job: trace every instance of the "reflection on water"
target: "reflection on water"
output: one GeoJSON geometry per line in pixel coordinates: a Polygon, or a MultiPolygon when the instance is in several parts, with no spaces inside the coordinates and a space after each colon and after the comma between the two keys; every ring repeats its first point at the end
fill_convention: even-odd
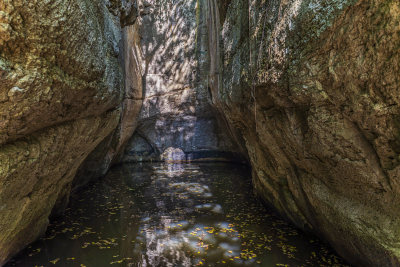
{"type": "Polygon", "coordinates": [[[241,167],[220,163],[216,164],[148,164],[124,165],[114,168],[103,180],[74,196],[65,216],[51,224],[45,237],[32,245],[10,262],[9,266],[131,266],[284,266],[341,266],[345,264],[332,251],[315,238],[304,234],[266,210],[253,196],[249,171],[241,167]]]}

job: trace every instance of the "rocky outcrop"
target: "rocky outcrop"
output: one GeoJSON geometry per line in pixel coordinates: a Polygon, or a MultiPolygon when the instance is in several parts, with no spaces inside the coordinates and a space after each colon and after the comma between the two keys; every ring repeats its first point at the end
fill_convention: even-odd
{"type": "Polygon", "coordinates": [[[231,0],[228,9],[215,0],[205,0],[202,8],[208,13],[210,73],[210,84],[213,102],[216,108],[224,114],[232,127],[242,136],[253,168],[253,180],[258,193],[269,203],[298,226],[315,232],[326,238],[340,254],[353,263],[362,266],[400,266],[400,122],[400,68],[399,44],[400,40],[400,5],[398,1],[337,1],[333,0],[251,1],[231,0]]]}
{"type": "Polygon", "coordinates": [[[137,119],[143,102],[142,93],[142,55],[141,51],[139,30],[141,23],[140,18],[135,24],[129,27],[124,27],[122,37],[123,49],[121,54],[122,58],[122,64],[124,67],[124,77],[125,91],[123,96],[123,100],[120,107],[122,111],[120,115],[120,122],[117,128],[109,134],[95,150],[87,157],[85,161],[80,167],[72,184],[72,189],[75,190],[86,184],[90,181],[98,178],[104,176],[113,163],[118,162],[123,155],[124,147],[135,131],[137,124],[137,119]]]}
{"type": "Polygon", "coordinates": [[[125,151],[124,161],[173,160],[224,160],[237,159],[239,152],[232,143],[229,131],[224,130],[225,122],[219,118],[217,111],[211,105],[207,79],[208,75],[206,46],[199,42],[199,34],[206,33],[206,29],[202,23],[202,15],[196,7],[197,1],[170,0],[164,1],[151,0],[144,7],[146,15],[142,16],[142,25],[140,30],[142,38],[143,64],[143,82],[144,100],[140,114],[136,133],[130,141],[125,151]],[[183,153],[163,153],[171,150],[179,150],[183,153]],[[177,155],[176,158],[165,158],[166,155],[177,155]]]}
{"type": "Polygon", "coordinates": [[[116,143],[110,146],[114,153],[106,152],[110,159],[116,154],[135,127],[134,118],[140,107],[141,85],[140,63],[136,62],[137,48],[128,47],[135,38],[135,26],[127,26],[134,22],[137,14],[136,5],[125,1],[63,1],[17,1],[0,2],[0,207],[0,265],[20,249],[37,238],[47,227],[49,216],[55,205],[60,206],[68,199],[71,184],[80,165],[91,152],[108,136],[116,143]],[[122,63],[123,53],[126,75],[122,63]],[[121,33],[121,23],[126,27],[121,33]]]}

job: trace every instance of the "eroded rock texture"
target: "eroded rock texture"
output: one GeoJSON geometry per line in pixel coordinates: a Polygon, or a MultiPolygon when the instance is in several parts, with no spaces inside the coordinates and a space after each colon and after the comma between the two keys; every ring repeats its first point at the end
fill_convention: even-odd
{"type": "Polygon", "coordinates": [[[146,2],[143,8],[142,25],[140,29],[142,39],[143,63],[143,82],[144,100],[142,109],[140,113],[137,131],[126,148],[124,160],[129,161],[157,160],[164,159],[168,160],[223,159],[229,159],[234,158],[238,155],[237,150],[232,144],[229,131],[223,130],[224,121],[218,119],[218,113],[210,103],[210,95],[208,89],[206,66],[207,52],[198,40],[200,33],[206,30],[200,20],[202,16],[199,12],[197,0],[170,0],[164,1],[152,0],[146,2]],[[183,153],[168,153],[173,150],[179,150],[183,153]]]}
{"type": "Polygon", "coordinates": [[[135,131],[137,124],[137,119],[143,102],[142,93],[142,73],[141,64],[142,56],[140,44],[140,37],[138,31],[141,23],[139,19],[134,25],[124,28],[122,37],[123,49],[121,52],[122,60],[122,64],[124,68],[124,79],[125,91],[123,96],[123,100],[120,106],[121,111],[120,116],[120,122],[117,128],[108,135],[90,155],[86,158],[85,162],[81,165],[75,178],[72,184],[72,188],[76,189],[94,179],[104,176],[113,163],[118,162],[123,155],[124,147],[135,131]]]}
{"type": "Polygon", "coordinates": [[[49,216],[55,205],[60,206],[67,201],[72,182],[80,165],[105,137],[113,135],[114,144],[108,146],[105,153],[112,160],[113,155],[117,153],[135,127],[134,118],[140,107],[135,101],[141,97],[141,87],[139,64],[134,62],[136,50],[126,48],[134,38],[135,26],[127,26],[134,22],[137,15],[137,7],[135,3],[97,0],[93,1],[80,0],[74,1],[47,1],[1,0],[0,5],[0,265],[26,245],[34,240],[46,229],[49,216]],[[121,23],[126,27],[121,33],[121,23]],[[125,58],[122,65],[123,53],[125,58]]]}
{"type": "Polygon", "coordinates": [[[209,40],[211,67],[210,80],[213,102],[243,138],[253,169],[254,183],[259,194],[283,214],[299,226],[313,231],[323,236],[344,256],[351,262],[362,266],[400,266],[400,97],[400,35],[400,2],[394,1],[366,0],[362,1],[310,0],[272,1],[254,0],[250,1],[232,0],[227,8],[220,1],[208,0],[202,3],[208,15],[209,40]]]}

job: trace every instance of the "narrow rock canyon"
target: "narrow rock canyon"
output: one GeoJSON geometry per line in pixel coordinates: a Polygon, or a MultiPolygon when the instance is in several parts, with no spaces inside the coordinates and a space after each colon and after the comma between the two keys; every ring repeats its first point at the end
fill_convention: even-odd
{"type": "MultiPolygon", "coordinates": [[[[253,221],[262,220],[264,209],[239,191],[251,188],[268,208],[272,210],[303,231],[313,233],[326,242],[350,264],[357,266],[400,266],[400,2],[393,0],[100,0],[52,1],[0,0],[0,267],[44,234],[51,220],[69,215],[81,201],[99,203],[94,210],[112,203],[122,208],[145,200],[136,198],[140,194],[153,196],[145,201],[155,204],[126,211],[130,217],[120,216],[123,230],[140,214],[166,227],[184,227],[199,232],[190,222],[173,224],[165,219],[175,211],[168,194],[179,196],[181,209],[194,218],[195,210],[218,217],[227,212],[225,220],[236,216],[226,211],[231,204],[223,202],[234,198],[251,208],[248,215],[253,221]],[[251,169],[252,182],[248,185],[238,177],[247,175],[240,166],[247,164],[251,169]],[[216,195],[216,200],[226,204],[199,204],[216,195]],[[226,186],[226,190],[215,183],[219,178],[226,186]],[[127,182],[120,178],[131,175],[132,179],[127,182]],[[122,197],[123,204],[111,202],[122,197]],[[92,198],[76,200],[86,194],[92,198]],[[96,189],[107,197],[95,195],[96,189]],[[192,200],[187,193],[198,194],[192,200]]],[[[145,258],[155,266],[170,264],[215,266],[226,262],[220,259],[209,263],[179,254],[180,262],[149,260],[158,251],[153,249],[145,258]]],[[[267,261],[255,260],[243,251],[237,255],[239,263],[231,256],[233,266],[269,266],[267,261]]],[[[265,253],[269,253],[268,240],[276,235],[272,232],[259,244],[265,253]]],[[[280,224],[278,218],[257,222],[263,226],[280,224]]],[[[236,250],[220,241],[227,258],[236,250]]],[[[145,228],[153,242],[160,233],[145,228]]],[[[218,232],[216,226],[203,226],[207,233],[218,232]]],[[[234,232],[233,224],[227,224],[223,233],[234,232]]],[[[127,255],[119,264],[131,266],[127,255]]],[[[284,253],[290,259],[289,246],[284,246],[284,253]]],[[[308,247],[306,237],[300,244],[308,247]]],[[[289,265],[313,263],[301,261],[289,265]]],[[[61,261],[57,258],[49,262],[56,264],[61,261]]],[[[116,241],[107,241],[105,248],[116,241]]],[[[130,250],[126,243],[121,250],[130,250]]]]}

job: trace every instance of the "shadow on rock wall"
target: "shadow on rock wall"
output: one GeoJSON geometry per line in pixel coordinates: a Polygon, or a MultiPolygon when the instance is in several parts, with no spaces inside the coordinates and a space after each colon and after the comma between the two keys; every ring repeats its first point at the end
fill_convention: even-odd
{"type": "Polygon", "coordinates": [[[141,30],[143,58],[143,88],[144,100],[135,136],[130,141],[125,153],[124,161],[160,160],[162,155],[167,148],[181,149],[185,155],[185,159],[215,158],[236,157],[238,153],[236,153],[228,132],[222,128],[217,118],[218,114],[210,103],[207,80],[202,75],[203,63],[198,56],[207,52],[199,49],[198,40],[199,31],[203,30],[199,21],[199,11],[197,1],[170,0],[158,1],[153,0],[148,2],[146,15],[142,17],[142,25],[141,30]]]}

